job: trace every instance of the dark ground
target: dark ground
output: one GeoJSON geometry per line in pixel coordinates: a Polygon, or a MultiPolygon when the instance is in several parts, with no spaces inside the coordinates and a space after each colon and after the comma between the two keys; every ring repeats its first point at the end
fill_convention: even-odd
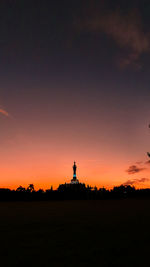
{"type": "Polygon", "coordinates": [[[0,206],[0,267],[11,266],[53,266],[110,266],[150,266],[150,200],[132,200],[126,199],[124,200],[109,200],[49,202],[11,202],[13,203],[1,202],[0,206]]]}

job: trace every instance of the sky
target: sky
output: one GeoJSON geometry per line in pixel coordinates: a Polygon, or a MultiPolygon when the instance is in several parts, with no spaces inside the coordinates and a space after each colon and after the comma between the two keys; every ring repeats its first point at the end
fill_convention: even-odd
{"type": "Polygon", "coordinates": [[[16,188],[20,185],[25,186],[32,183],[38,188],[57,188],[59,184],[71,181],[73,173],[72,167],[75,160],[77,164],[77,176],[80,181],[93,186],[110,188],[123,184],[127,184],[142,188],[150,187],[150,162],[146,153],[150,150],[150,85],[150,19],[149,15],[150,9],[150,2],[146,0],[119,0],[110,1],[106,0],[79,0],[74,1],[68,0],[61,1],[55,0],[35,0],[6,0],[0,2],[0,187],[7,188],[16,188]]]}

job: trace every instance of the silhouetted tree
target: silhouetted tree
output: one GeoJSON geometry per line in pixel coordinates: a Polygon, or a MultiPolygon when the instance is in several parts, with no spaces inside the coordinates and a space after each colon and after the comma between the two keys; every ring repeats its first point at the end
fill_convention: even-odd
{"type": "Polygon", "coordinates": [[[33,184],[29,184],[28,188],[27,186],[27,191],[31,193],[35,191],[34,186],[33,184]]]}
{"type": "Polygon", "coordinates": [[[18,192],[26,192],[26,189],[24,187],[20,186],[15,190],[18,192]]]}
{"type": "Polygon", "coordinates": [[[92,187],[88,185],[87,186],[87,190],[92,190],[92,187]]]}

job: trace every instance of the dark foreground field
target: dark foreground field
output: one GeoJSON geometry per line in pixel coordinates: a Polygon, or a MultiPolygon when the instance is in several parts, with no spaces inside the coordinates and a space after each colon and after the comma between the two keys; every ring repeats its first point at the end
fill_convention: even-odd
{"type": "Polygon", "coordinates": [[[150,266],[150,200],[103,200],[99,201],[75,201],[53,202],[28,202],[0,203],[0,267],[11,266],[58,266],[144,266],[150,266]]]}

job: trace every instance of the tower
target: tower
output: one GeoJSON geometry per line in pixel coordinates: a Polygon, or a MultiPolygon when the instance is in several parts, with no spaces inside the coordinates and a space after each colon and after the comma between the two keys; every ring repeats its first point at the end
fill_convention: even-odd
{"type": "Polygon", "coordinates": [[[74,160],[73,171],[73,179],[71,180],[71,184],[78,184],[79,182],[76,175],[77,166],[75,161],[74,160]]]}

